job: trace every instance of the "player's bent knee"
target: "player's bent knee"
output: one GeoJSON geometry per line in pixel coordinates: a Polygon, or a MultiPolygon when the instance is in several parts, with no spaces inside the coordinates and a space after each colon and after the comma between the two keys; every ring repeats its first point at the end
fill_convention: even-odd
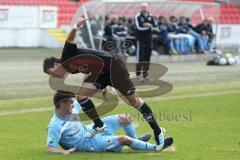
{"type": "Polygon", "coordinates": [[[120,136],[119,135],[118,140],[121,145],[131,145],[132,143],[132,141],[130,137],[126,136],[120,136]]]}
{"type": "Polygon", "coordinates": [[[130,104],[131,105],[135,108],[138,109],[140,108],[143,102],[143,100],[139,97],[137,96],[139,95],[134,94],[132,95],[125,96],[125,97],[128,101],[130,104]]]}
{"type": "Polygon", "coordinates": [[[137,108],[138,104],[137,98],[134,97],[134,98],[129,99],[130,104],[135,108],[137,108]]]}
{"type": "Polygon", "coordinates": [[[139,109],[142,105],[142,100],[139,98],[133,98],[135,99],[131,102],[130,102],[133,107],[137,109],[139,109]]]}
{"type": "Polygon", "coordinates": [[[132,120],[130,114],[126,113],[122,114],[120,114],[119,117],[119,122],[121,126],[126,126],[128,124],[132,123],[132,120]]]}

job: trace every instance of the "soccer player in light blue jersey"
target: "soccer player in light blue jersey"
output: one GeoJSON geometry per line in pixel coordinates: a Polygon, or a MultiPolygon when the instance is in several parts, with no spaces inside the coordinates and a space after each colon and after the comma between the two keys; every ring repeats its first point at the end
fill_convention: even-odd
{"type": "Polygon", "coordinates": [[[103,119],[104,123],[106,124],[107,128],[104,132],[98,134],[93,137],[89,138],[83,136],[92,129],[92,125],[85,125],[81,123],[77,114],[81,111],[81,107],[77,101],[73,99],[75,95],[69,92],[63,91],[58,91],[54,96],[53,100],[55,107],[55,112],[53,117],[50,122],[48,129],[47,147],[47,151],[53,153],[57,153],[68,154],[75,151],[90,151],[94,152],[101,151],[101,152],[108,151],[118,152],[122,151],[122,146],[127,146],[134,150],[143,150],[158,151],[162,149],[162,147],[155,144],[147,143],[151,136],[150,134],[145,134],[144,136],[137,138],[135,130],[129,114],[123,114],[119,115],[109,116],[103,119]],[[123,135],[113,135],[119,128],[123,128],[127,136],[123,135]],[[61,149],[57,147],[59,144],[63,148],[61,149]]]}

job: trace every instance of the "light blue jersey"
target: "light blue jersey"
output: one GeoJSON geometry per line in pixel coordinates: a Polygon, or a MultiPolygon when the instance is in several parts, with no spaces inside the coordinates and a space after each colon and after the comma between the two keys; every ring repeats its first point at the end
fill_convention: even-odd
{"type": "Polygon", "coordinates": [[[87,150],[90,148],[84,144],[87,144],[89,140],[84,138],[84,136],[88,130],[86,126],[80,123],[79,119],[77,115],[80,112],[81,108],[78,102],[74,100],[74,106],[72,110],[73,115],[68,115],[63,117],[59,115],[59,114],[55,112],[53,117],[50,122],[48,129],[48,134],[47,145],[54,148],[57,147],[58,144],[65,149],[73,148],[75,147],[80,150],[87,150]]]}
{"type": "Polygon", "coordinates": [[[76,101],[74,101],[74,106],[72,110],[73,115],[72,113],[70,116],[70,114],[64,117],[60,116],[59,114],[55,112],[53,117],[50,122],[48,129],[48,132],[47,145],[54,148],[59,144],[62,148],[66,149],[75,148],[80,151],[121,151],[122,147],[118,144],[117,136],[113,136],[113,133],[121,127],[118,120],[118,116],[110,116],[103,119],[104,124],[107,126],[107,130],[103,133],[98,134],[92,138],[85,138],[84,135],[92,128],[93,124],[87,126],[82,124],[79,119],[80,118],[76,115],[80,112],[81,108],[80,104],[76,101]]]}

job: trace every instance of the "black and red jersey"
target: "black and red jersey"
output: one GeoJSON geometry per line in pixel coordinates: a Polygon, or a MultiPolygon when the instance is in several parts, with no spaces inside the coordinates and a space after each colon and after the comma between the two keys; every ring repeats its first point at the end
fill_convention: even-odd
{"type": "Polygon", "coordinates": [[[77,48],[76,44],[72,44],[67,42],[66,41],[62,52],[62,56],[60,60],[60,62],[67,71],[68,72],[72,74],[79,73],[90,74],[88,73],[95,74],[102,74],[106,73],[111,70],[110,69],[110,65],[112,57],[110,54],[105,51],[89,49],[83,49],[77,48]]]}

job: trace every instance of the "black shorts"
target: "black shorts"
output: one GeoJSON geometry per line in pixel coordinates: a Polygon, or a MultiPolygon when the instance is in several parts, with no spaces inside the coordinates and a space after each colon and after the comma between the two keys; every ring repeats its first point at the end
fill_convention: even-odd
{"type": "Polygon", "coordinates": [[[126,65],[121,59],[116,56],[114,56],[111,61],[110,69],[107,73],[101,74],[97,76],[93,75],[88,76],[84,81],[84,82],[93,83],[99,91],[100,90],[101,90],[108,86],[108,85],[113,87],[119,91],[122,95],[131,95],[135,93],[135,88],[129,76],[128,70],[126,65]]]}

